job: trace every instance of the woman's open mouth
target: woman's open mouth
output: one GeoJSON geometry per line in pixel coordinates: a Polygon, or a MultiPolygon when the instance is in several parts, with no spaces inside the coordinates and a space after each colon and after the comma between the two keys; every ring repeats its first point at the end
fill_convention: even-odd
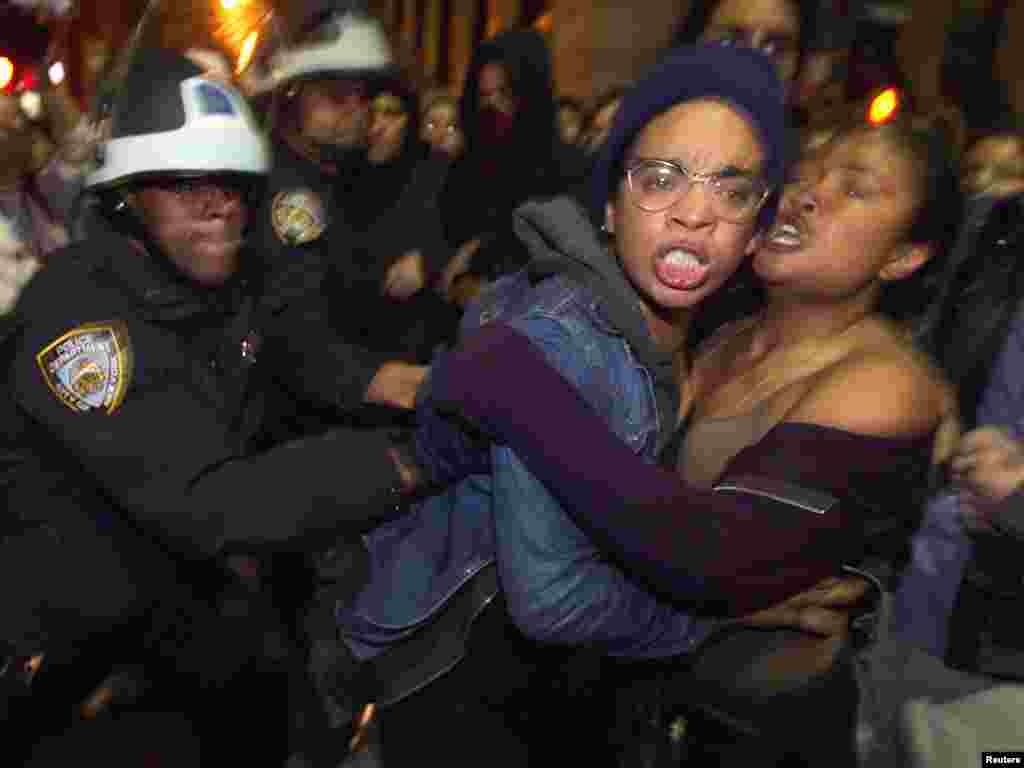
{"type": "Polygon", "coordinates": [[[710,271],[710,262],[704,255],[678,246],[673,246],[658,253],[655,262],[655,275],[660,282],[669,287],[678,290],[693,290],[701,286],[706,280],[710,271]]]}

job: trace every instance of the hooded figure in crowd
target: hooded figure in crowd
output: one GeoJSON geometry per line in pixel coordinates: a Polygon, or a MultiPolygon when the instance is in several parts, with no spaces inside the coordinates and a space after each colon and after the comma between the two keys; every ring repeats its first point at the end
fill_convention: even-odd
{"type": "Polygon", "coordinates": [[[389,357],[414,362],[428,362],[435,347],[453,337],[458,313],[427,287],[440,272],[452,254],[442,232],[438,200],[450,163],[445,155],[430,152],[418,133],[418,97],[408,82],[398,78],[382,83],[372,95],[367,159],[369,164],[347,206],[353,233],[353,264],[358,274],[353,305],[346,310],[347,321],[343,331],[354,344],[364,345],[389,357]]]}
{"type": "Polygon", "coordinates": [[[445,287],[461,274],[470,273],[471,286],[459,293],[466,298],[475,296],[481,283],[521,267],[528,258],[512,232],[512,211],[527,199],[562,194],[582,175],[585,166],[580,151],[561,142],[557,126],[557,103],[553,92],[551,58],[543,37],[532,29],[512,29],[480,44],[467,71],[460,108],[465,140],[465,153],[453,167],[442,197],[442,215],[448,242],[459,250],[454,263],[449,265],[445,287]]]}

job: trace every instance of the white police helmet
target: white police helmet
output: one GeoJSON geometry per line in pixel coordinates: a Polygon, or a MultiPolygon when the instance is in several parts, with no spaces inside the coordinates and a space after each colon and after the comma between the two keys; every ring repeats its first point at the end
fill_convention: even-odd
{"type": "Polygon", "coordinates": [[[359,79],[392,76],[397,70],[391,45],[381,23],[377,19],[350,3],[332,3],[328,9],[316,16],[294,46],[281,48],[269,58],[266,76],[260,79],[255,87],[257,92],[265,92],[298,80],[333,77],[359,79]]]}
{"type": "Polygon", "coordinates": [[[93,190],[104,190],[146,177],[196,176],[219,174],[264,175],[270,168],[269,145],[243,96],[224,81],[208,78],[199,67],[177,52],[157,49],[139,51],[114,98],[107,138],[99,147],[98,168],[86,179],[86,187],[93,190]]]}

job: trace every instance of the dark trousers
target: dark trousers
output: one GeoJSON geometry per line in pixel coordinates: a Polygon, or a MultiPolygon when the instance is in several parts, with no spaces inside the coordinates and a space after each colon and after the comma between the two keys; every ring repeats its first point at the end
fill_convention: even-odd
{"type": "Polygon", "coordinates": [[[529,640],[513,625],[500,598],[487,607],[473,625],[466,656],[454,668],[418,692],[380,712],[382,760],[387,768],[430,765],[461,766],[514,766],[574,764],[591,766],[614,765],[614,754],[608,738],[614,719],[613,693],[601,678],[602,659],[590,653],[541,646],[529,640]]]}

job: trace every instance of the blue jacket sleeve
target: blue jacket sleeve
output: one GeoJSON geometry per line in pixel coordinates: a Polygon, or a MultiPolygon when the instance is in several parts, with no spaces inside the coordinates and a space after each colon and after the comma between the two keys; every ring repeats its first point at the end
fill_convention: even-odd
{"type": "Polygon", "coordinates": [[[498,571],[510,614],[522,632],[541,642],[594,647],[608,654],[638,658],[664,657],[688,651],[714,625],[710,619],[698,619],[645,590],[604,557],[585,534],[575,526],[555,499],[506,446],[493,448],[494,505],[498,571]]]}
{"type": "MultiPolygon", "coordinates": [[[[667,656],[689,650],[707,625],[654,595],[606,559],[538,479],[534,477],[509,448],[495,447],[492,452],[497,559],[500,577],[512,618],[525,633],[542,642],[592,646],[610,654],[635,657],[667,656]]],[[[588,362],[586,350],[570,328],[550,317],[530,315],[511,323],[530,337],[550,363],[573,383],[579,392],[611,423],[626,423],[625,409],[633,405],[610,395],[614,391],[607,368],[588,362]]]]}

